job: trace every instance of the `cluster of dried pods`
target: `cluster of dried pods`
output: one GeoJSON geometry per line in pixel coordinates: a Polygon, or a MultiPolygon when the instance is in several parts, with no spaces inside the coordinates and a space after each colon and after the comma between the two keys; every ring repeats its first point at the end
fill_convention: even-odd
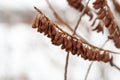
{"type": "MultiPolygon", "coordinates": [[[[96,27],[92,30],[94,31],[101,32],[103,33],[104,31],[103,27],[104,29],[104,25],[108,30],[110,34],[109,33],[108,39],[110,39],[114,41],[116,47],[119,48],[120,48],[120,30],[115,20],[114,21],[114,17],[108,5],[106,0],[95,0],[95,2],[93,4],[94,9],[98,12],[97,13],[95,12],[97,15],[97,17],[93,22],[91,26],[93,27],[94,26],[96,27]],[[99,24],[98,22],[97,26],[95,26],[96,22],[96,20],[99,20],[99,24]]],[[[83,4],[82,3],[83,0],[67,0],[70,6],[71,6],[80,11],[81,11],[85,8],[83,4]]],[[[91,21],[93,19],[93,14],[88,6],[87,7],[85,11],[85,14],[90,15],[88,14],[92,15],[91,17],[91,21]]],[[[112,1],[116,2],[114,0],[112,1]]]]}
{"type": "Polygon", "coordinates": [[[114,17],[108,5],[106,0],[96,0],[93,4],[95,9],[99,11],[97,13],[97,18],[94,20],[98,20],[97,19],[101,21],[101,22],[97,25],[96,30],[104,32],[102,31],[104,30],[103,27],[104,26],[109,30],[110,36],[109,34],[108,38],[113,40],[115,44],[116,47],[119,48],[120,48],[120,30],[117,24],[114,19],[114,17]]]}
{"type": "MultiPolygon", "coordinates": [[[[47,17],[39,10],[40,15],[35,17],[35,19],[32,26],[33,28],[37,28],[37,31],[41,33],[45,33],[43,34],[48,36],[47,37],[51,38],[52,45],[53,44],[57,46],[61,46],[62,49],[65,49],[66,52],[70,52],[74,55],[79,55],[77,56],[82,55],[80,56],[86,60],[87,59],[93,61],[97,61],[110,62],[111,60],[111,56],[110,58],[109,52],[105,51],[102,51],[96,48],[94,48],[86,44],[79,39],[73,36],[72,36],[66,32],[64,31],[60,28],[47,17]]],[[[36,6],[35,8],[37,9],[36,6]]]]}

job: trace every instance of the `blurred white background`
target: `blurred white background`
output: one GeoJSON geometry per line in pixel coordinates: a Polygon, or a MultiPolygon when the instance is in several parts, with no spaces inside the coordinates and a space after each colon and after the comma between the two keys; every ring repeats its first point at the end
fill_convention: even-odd
{"type": "MultiPolygon", "coordinates": [[[[52,13],[48,7],[44,0],[0,0],[0,80],[63,80],[64,78],[64,70],[66,53],[65,51],[60,49],[60,47],[57,47],[51,44],[50,39],[49,39],[36,31],[36,30],[31,27],[34,16],[37,14],[33,7],[36,6],[38,7],[46,13],[49,17],[55,21],[55,18],[54,18],[52,13]]],[[[120,71],[119,71],[114,68],[113,68],[108,64],[95,62],[92,67],[92,68],[88,77],[88,80],[120,80],[120,71]]],[[[68,80],[83,80],[85,76],[87,70],[90,63],[89,61],[85,61],[81,58],[76,56],[70,55],[68,75],[68,80]]],[[[66,21],[70,23],[74,27],[75,24],[79,15],[77,11],[72,8],[69,7],[67,1],[65,0],[49,0],[62,17],[64,17],[66,21]]],[[[95,33],[97,32],[92,32],[88,33],[86,29],[90,29],[90,28],[86,27],[78,30],[79,33],[85,37],[90,42],[100,47],[104,42],[106,39],[106,35],[98,34],[95,33]]],[[[114,50],[119,51],[120,51],[120,50],[116,49],[115,48],[111,42],[108,42],[105,47],[105,48],[114,50]]],[[[120,60],[118,54],[115,60],[116,64],[120,67],[120,60]]],[[[86,18],[84,18],[82,24],[86,23],[85,22],[86,18]]]]}

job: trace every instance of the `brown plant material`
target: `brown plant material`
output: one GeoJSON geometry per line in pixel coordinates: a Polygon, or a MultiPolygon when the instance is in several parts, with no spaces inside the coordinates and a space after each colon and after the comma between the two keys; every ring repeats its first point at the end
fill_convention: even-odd
{"type": "MultiPolygon", "coordinates": [[[[48,0],[46,0],[47,3],[49,7],[52,11],[54,15],[56,18],[57,20],[58,18],[58,21],[65,25],[67,25],[65,26],[73,32],[72,36],[73,35],[75,35],[79,37],[79,39],[80,37],[82,41],[86,42],[86,40],[84,40],[81,36],[76,34],[76,31],[80,22],[83,15],[86,10],[86,8],[83,10],[82,11],[81,16],[80,14],[79,20],[78,20],[74,30],[73,30],[71,26],[69,26],[69,24],[64,21],[55,10],[52,6],[48,0]]],[[[68,68],[69,56],[69,52],[68,52],[66,57],[65,70],[64,76],[64,80],[67,80],[67,72],[68,68]]],[[[72,45],[71,40],[68,40],[67,44],[69,44],[67,47],[66,51],[70,51],[68,50],[70,49],[72,45]]],[[[78,49],[77,53],[79,56],[80,51],[78,49]]],[[[79,46],[77,43],[77,48],[79,49],[80,44],[79,46]]],[[[89,0],[86,5],[87,6],[90,1],[91,0],[89,0]]],[[[77,51],[73,50],[73,53],[77,51]]],[[[61,38],[62,40],[64,39],[62,38],[61,38]]]]}
{"type": "Polygon", "coordinates": [[[102,30],[104,30],[102,25],[103,24],[99,23],[96,28],[93,29],[94,32],[96,30],[98,33],[101,32],[103,33],[104,31],[102,30]]]}
{"type": "MultiPolygon", "coordinates": [[[[32,27],[35,28],[37,28],[37,31],[41,33],[45,33],[43,34],[45,35],[50,38],[51,38],[52,43],[57,46],[62,46],[60,47],[66,51],[66,52],[70,52],[74,55],[81,55],[82,58],[92,61],[97,61],[110,62],[111,60],[111,58],[108,51],[104,50],[102,51],[98,48],[96,48],[92,47],[87,44],[86,44],[79,39],[78,39],[75,37],[70,35],[66,32],[61,29],[55,24],[50,20],[39,10],[40,14],[39,16],[35,17],[35,19],[32,27]]],[[[34,8],[38,10],[36,7],[34,8]]]]}
{"type": "Polygon", "coordinates": [[[113,3],[116,11],[120,14],[120,4],[116,1],[118,0],[112,0],[113,3]]]}
{"type": "Polygon", "coordinates": [[[105,26],[108,30],[110,34],[109,34],[108,38],[113,40],[115,44],[116,47],[119,48],[120,48],[120,30],[118,26],[118,25],[114,19],[114,17],[107,3],[107,0],[96,0],[93,4],[94,9],[98,11],[97,13],[97,17],[94,21],[92,25],[93,27],[96,22],[96,20],[99,20],[100,22],[96,27],[96,28],[92,30],[96,30],[98,32],[104,32],[103,29],[104,31],[103,27],[105,26]]]}
{"type": "Polygon", "coordinates": [[[67,0],[69,5],[71,6],[80,12],[82,12],[84,8],[86,8],[84,12],[84,16],[85,14],[88,15],[90,18],[91,21],[93,17],[93,15],[89,7],[87,6],[85,7],[82,2],[84,0],[67,0]]]}
{"type": "MultiPolygon", "coordinates": [[[[110,39],[114,41],[116,48],[120,48],[120,30],[118,26],[118,25],[114,19],[114,17],[107,3],[107,0],[95,0],[95,2],[93,4],[94,9],[98,11],[97,12],[96,15],[97,13],[97,18],[93,21],[92,26],[94,26],[96,22],[96,20],[99,20],[100,21],[98,25],[94,27],[96,28],[93,29],[93,31],[101,32],[104,33],[104,27],[103,29],[104,25],[107,29],[108,28],[109,33],[110,33],[108,37],[108,39],[110,39]]],[[[85,9],[84,14],[91,15],[92,15],[91,19],[92,21],[93,15],[91,11],[93,11],[88,7],[90,6],[86,6],[86,7],[82,4],[82,1],[84,0],[67,0],[69,4],[69,5],[73,7],[81,12],[85,7],[87,9],[85,9]]],[[[118,9],[119,9],[118,4],[116,1],[117,0],[113,0],[114,4],[115,2],[118,9]]]]}
{"type": "Polygon", "coordinates": [[[81,12],[84,8],[84,5],[82,4],[82,0],[67,0],[69,4],[69,5],[73,6],[73,7],[81,12]]]}

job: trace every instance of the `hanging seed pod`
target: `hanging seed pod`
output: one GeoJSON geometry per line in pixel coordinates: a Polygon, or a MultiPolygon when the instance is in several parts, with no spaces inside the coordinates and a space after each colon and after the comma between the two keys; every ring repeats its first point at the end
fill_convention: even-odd
{"type": "Polygon", "coordinates": [[[71,51],[73,55],[77,54],[77,49],[76,44],[77,46],[77,41],[75,41],[74,39],[70,41],[72,41],[72,50],[71,51]]]}
{"type": "Polygon", "coordinates": [[[37,24],[39,21],[38,17],[36,15],[32,25],[32,28],[37,28],[38,26],[38,24],[37,24]]]}
{"type": "Polygon", "coordinates": [[[106,27],[108,28],[111,24],[111,19],[107,18],[109,17],[107,15],[103,21],[106,27]]]}
{"type": "Polygon", "coordinates": [[[104,33],[104,30],[102,25],[100,24],[102,23],[99,23],[96,28],[93,29],[94,32],[95,30],[99,33],[100,32],[104,33]]]}
{"type": "Polygon", "coordinates": [[[90,58],[92,57],[91,56],[93,52],[91,51],[93,50],[88,48],[87,53],[86,51],[86,56],[89,57],[90,60],[94,60],[90,58]]]}
{"type": "Polygon", "coordinates": [[[56,35],[57,31],[55,27],[55,25],[53,25],[51,34],[54,35],[56,35]]]}
{"type": "Polygon", "coordinates": [[[70,37],[67,41],[67,44],[65,45],[66,49],[67,52],[71,51],[72,47],[71,39],[70,37]]]}
{"type": "Polygon", "coordinates": [[[82,3],[82,0],[67,0],[70,6],[72,6],[76,9],[77,9],[81,12],[83,10],[84,6],[82,3]]]}
{"type": "Polygon", "coordinates": [[[77,52],[78,57],[81,53],[83,51],[81,50],[82,44],[81,43],[77,41],[77,46],[76,44],[77,52]]]}
{"type": "Polygon", "coordinates": [[[105,9],[104,8],[100,8],[97,13],[97,15],[101,15],[100,14],[105,11],[105,9]]]}
{"type": "Polygon", "coordinates": [[[100,54],[95,52],[91,49],[93,51],[90,56],[90,60],[96,60],[97,59],[99,61],[96,57],[97,54],[100,54]]]}
{"type": "Polygon", "coordinates": [[[89,7],[87,6],[85,9],[84,14],[86,14],[90,17],[89,21],[91,21],[93,19],[93,15],[89,7]]]}
{"type": "Polygon", "coordinates": [[[63,33],[59,33],[61,32],[57,33],[55,36],[53,40],[52,38],[52,44],[53,44],[57,46],[62,45],[63,41],[63,36],[62,38],[63,33]]]}
{"type": "Polygon", "coordinates": [[[101,54],[101,58],[104,62],[107,62],[110,58],[109,58],[109,54],[107,52],[103,52],[103,54],[101,54]],[[108,58],[109,58],[109,59],[108,58]]]}
{"type": "Polygon", "coordinates": [[[106,15],[106,10],[105,10],[101,12],[102,13],[98,15],[97,18],[98,19],[104,19],[104,18],[106,15]]]}
{"type": "Polygon", "coordinates": [[[95,6],[92,6],[96,9],[102,8],[107,4],[106,0],[97,0],[92,4],[95,6]]]}
{"type": "Polygon", "coordinates": [[[67,40],[67,37],[65,37],[63,38],[63,42],[61,48],[61,49],[65,49],[65,45],[67,40]]]}

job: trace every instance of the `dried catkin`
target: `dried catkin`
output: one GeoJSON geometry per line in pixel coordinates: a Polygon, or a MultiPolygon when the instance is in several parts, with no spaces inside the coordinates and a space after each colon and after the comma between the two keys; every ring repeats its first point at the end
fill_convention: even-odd
{"type": "Polygon", "coordinates": [[[106,51],[102,51],[97,48],[92,47],[86,44],[79,39],[75,38],[77,37],[72,36],[66,32],[61,29],[55,24],[50,20],[41,12],[42,13],[38,16],[36,16],[32,26],[33,28],[37,28],[37,31],[41,33],[45,33],[43,34],[45,35],[51,39],[52,44],[56,45],[57,46],[61,46],[61,49],[63,49],[67,52],[71,52],[74,55],[79,55],[77,56],[82,55],[80,56],[86,60],[95,61],[97,61],[110,62],[111,58],[109,54],[110,53],[106,51]]]}
{"type": "Polygon", "coordinates": [[[95,0],[95,2],[93,4],[94,9],[97,10],[97,17],[94,21],[92,25],[93,27],[96,22],[96,20],[99,20],[100,22],[96,27],[96,28],[92,30],[96,30],[98,32],[104,32],[103,26],[104,27],[105,26],[108,30],[110,34],[109,34],[108,38],[113,40],[115,44],[116,47],[119,48],[120,48],[120,30],[118,26],[118,25],[114,19],[114,17],[107,3],[107,0],[95,0]]]}

